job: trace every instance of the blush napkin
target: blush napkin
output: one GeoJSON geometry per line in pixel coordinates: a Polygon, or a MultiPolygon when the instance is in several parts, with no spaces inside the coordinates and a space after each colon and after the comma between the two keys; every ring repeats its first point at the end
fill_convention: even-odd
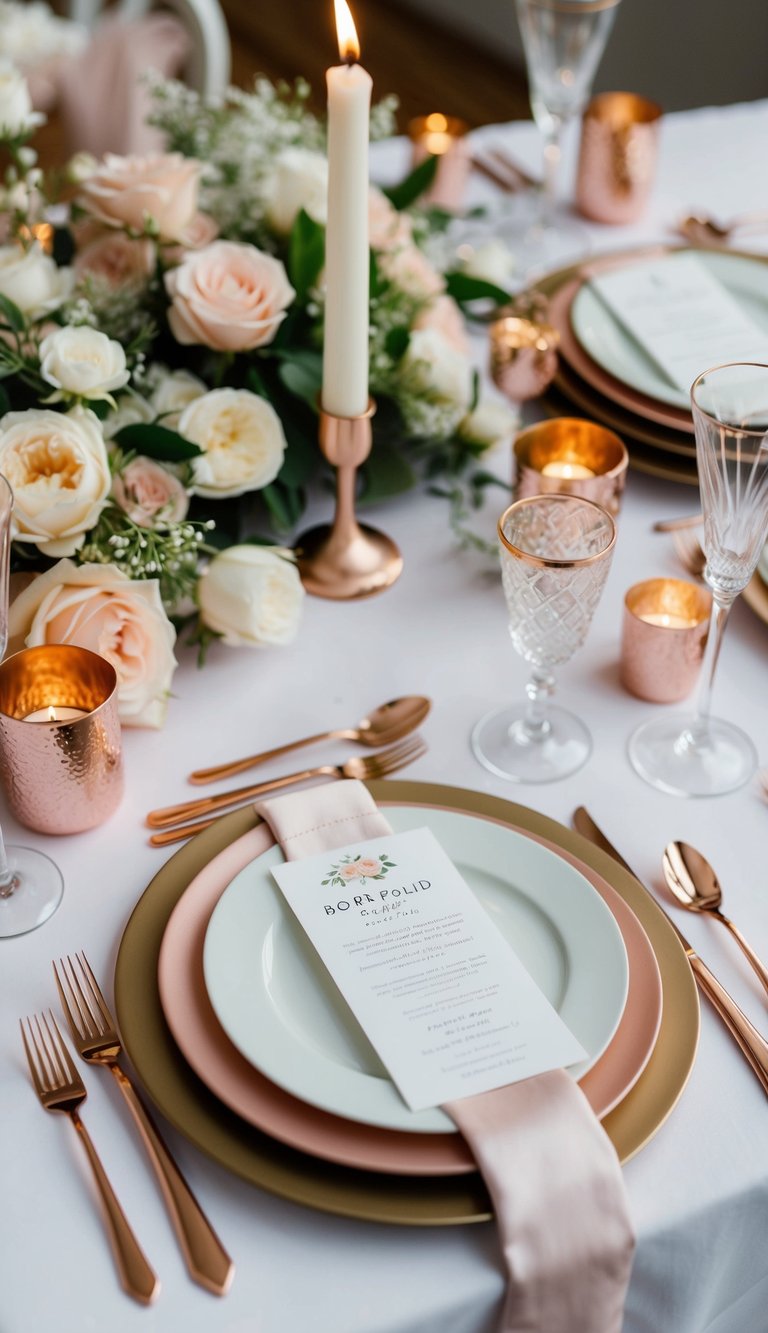
{"type": "MultiPolygon", "coordinates": [[[[492,1197],[509,1284],[498,1333],[619,1333],[635,1243],[620,1164],[612,1144],[574,1080],[563,1070],[555,1070],[483,1094],[450,1102],[443,1107],[469,1143],[492,1197]]],[[[362,783],[353,780],[305,790],[256,804],[256,812],[269,824],[287,860],[294,860],[393,831],[362,783]]]]}

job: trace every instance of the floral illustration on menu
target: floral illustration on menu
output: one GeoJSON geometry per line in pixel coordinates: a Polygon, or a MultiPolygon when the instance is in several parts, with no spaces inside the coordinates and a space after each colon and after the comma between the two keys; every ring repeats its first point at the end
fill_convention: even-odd
{"type": "Polygon", "coordinates": [[[352,881],[358,881],[362,887],[369,879],[382,880],[396,864],[383,852],[379,857],[347,854],[338,862],[331,866],[322,882],[323,886],[329,885],[343,888],[352,881]]]}

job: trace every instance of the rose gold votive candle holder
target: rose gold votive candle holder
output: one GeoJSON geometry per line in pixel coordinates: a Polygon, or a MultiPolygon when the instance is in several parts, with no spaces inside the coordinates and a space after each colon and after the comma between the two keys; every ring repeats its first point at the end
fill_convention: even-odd
{"type": "Polygon", "coordinates": [[[625,92],[609,92],[597,96],[590,101],[583,115],[575,198],[578,209],[588,219],[611,224],[626,224],[637,220],[645,210],[654,180],[657,160],[659,123],[662,113],[659,105],[637,94],[625,92]]]}
{"type": "Polygon", "coordinates": [[[557,368],[557,351],[560,340],[559,332],[543,319],[523,314],[505,314],[492,323],[489,330],[491,375],[496,385],[512,402],[520,403],[539,396],[554,378],[557,368]]]}
{"type": "Polygon", "coordinates": [[[621,681],[625,688],[636,697],[655,703],[671,703],[687,698],[697,681],[707,638],[712,599],[708,590],[691,582],[669,578],[655,578],[633,585],[625,595],[621,650],[621,681]]]}
{"type": "Polygon", "coordinates": [[[466,122],[456,117],[448,117],[440,113],[432,113],[409,121],[408,131],[412,144],[412,163],[414,168],[432,154],[438,159],[434,180],[423,196],[423,201],[450,211],[458,211],[463,204],[470,168],[470,152],[467,138],[468,126],[466,122]]]}
{"type": "Polygon", "coordinates": [[[527,428],[518,435],[514,445],[516,468],[514,488],[515,500],[536,494],[563,493],[577,495],[600,504],[615,518],[619,513],[628,464],[627,450],[617,435],[598,424],[577,418],[555,418],[527,428]]]}
{"type": "Polygon", "coordinates": [[[106,820],[118,806],[123,790],[120,727],[117,708],[117,677],[114,668],[100,655],[72,645],[48,645],[21,650],[0,664],[0,760],[3,783],[10,808],[21,823],[37,831],[50,834],[70,834],[92,828],[106,820]]]}

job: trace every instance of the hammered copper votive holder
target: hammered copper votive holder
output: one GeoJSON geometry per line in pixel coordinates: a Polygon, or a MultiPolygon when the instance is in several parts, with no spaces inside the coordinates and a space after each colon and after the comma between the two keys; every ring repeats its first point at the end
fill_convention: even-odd
{"type": "Polygon", "coordinates": [[[634,585],[626,592],[623,618],[620,673],[623,686],[636,697],[655,703],[673,703],[686,698],[696,685],[706,644],[712,601],[711,593],[703,587],[687,581],[669,578],[654,578],[634,585]]]}
{"type": "Polygon", "coordinates": [[[619,513],[628,465],[627,449],[617,435],[598,424],[577,418],[555,418],[527,428],[517,436],[514,446],[515,465],[514,498],[519,499],[538,494],[564,493],[583,497],[602,506],[615,518],[619,513]]]}
{"type": "Polygon", "coordinates": [[[105,659],[88,650],[69,645],[48,645],[21,650],[0,663],[0,768],[9,806],[21,824],[44,834],[72,834],[102,824],[116,808],[124,791],[116,671],[105,659]]]}
{"type": "Polygon", "coordinates": [[[557,351],[560,340],[559,332],[543,318],[516,312],[503,315],[492,323],[489,330],[490,348],[490,371],[495,384],[513,403],[520,403],[539,396],[552,381],[557,370],[557,351]]]}
{"type": "Polygon", "coordinates": [[[464,201],[471,163],[469,144],[467,137],[469,125],[459,118],[446,116],[441,113],[432,113],[411,120],[407,129],[412,143],[412,164],[414,169],[430,155],[437,157],[435,176],[429,188],[422,197],[422,201],[452,212],[460,210],[464,201]]]}
{"type": "Polygon", "coordinates": [[[587,219],[610,224],[625,224],[636,221],[646,209],[656,171],[659,123],[662,113],[660,106],[646,98],[630,92],[610,92],[595,96],[584,110],[575,195],[577,208],[587,219]]]}

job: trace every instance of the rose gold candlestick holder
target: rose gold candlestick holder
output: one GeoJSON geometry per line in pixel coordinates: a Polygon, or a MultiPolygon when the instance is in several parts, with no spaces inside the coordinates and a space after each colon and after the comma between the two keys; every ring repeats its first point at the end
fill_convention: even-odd
{"type": "Polygon", "coordinates": [[[357,470],[370,454],[372,439],[371,419],[375,411],[375,403],[371,400],[365,413],[352,417],[339,417],[321,410],[319,440],[322,453],[337,470],[336,509],[333,524],[314,527],[300,536],[296,544],[298,568],[306,590],[314,595],[337,600],[361,598],[382,591],[394,583],[402,571],[403,561],[398,547],[388,536],[374,529],[358,524],[355,513],[355,490],[357,470]]]}

